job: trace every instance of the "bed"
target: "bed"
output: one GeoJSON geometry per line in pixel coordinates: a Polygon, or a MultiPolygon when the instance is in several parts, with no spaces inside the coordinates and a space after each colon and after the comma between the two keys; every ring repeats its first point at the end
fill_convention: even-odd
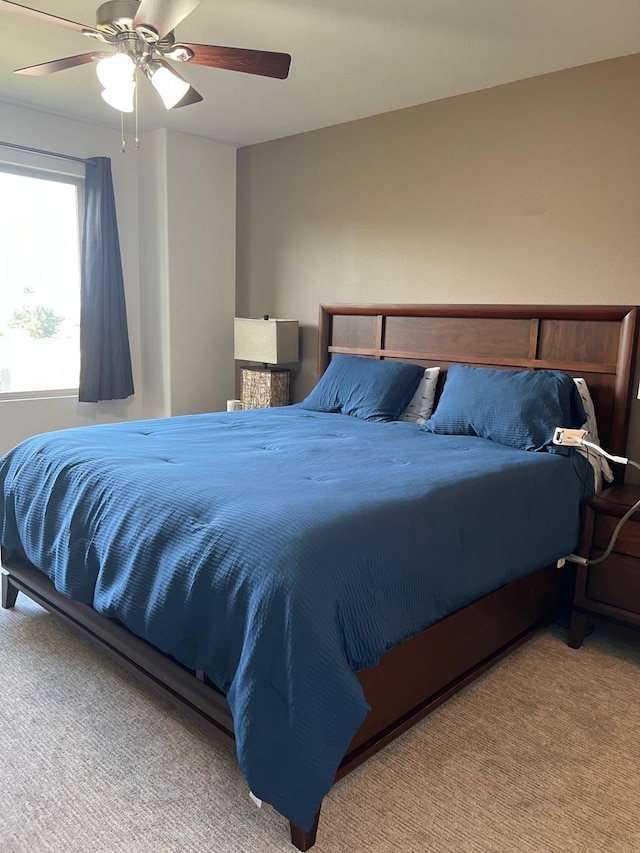
{"type": "MultiPolygon", "coordinates": [[[[213,414],[70,430],[31,439],[11,461],[14,479],[28,495],[14,522],[4,521],[2,606],[12,608],[20,591],[68,620],[145,678],[211,724],[213,732],[234,740],[250,788],[290,819],[292,843],[302,851],[315,843],[323,791],[560,613],[569,577],[554,562],[578,545],[580,504],[588,477],[573,458],[524,452],[478,437],[427,434],[412,423],[372,423],[353,417],[292,406],[281,410],[213,414]],[[444,568],[423,587],[424,544],[414,532],[426,529],[433,561],[444,568]],[[56,499],[35,485],[55,476],[56,499]],[[187,504],[172,505],[171,492],[185,495],[187,504]],[[450,459],[465,473],[451,476],[450,459]],[[277,584],[265,587],[267,567],[277,584]],[[421,464],[431,471],[427,491],[421,464]],[[114,466],[124,479],[112,482],[114,466]]],[[[632,307],[340,305],[320,308],[318,366],[320,378],[337,355],[440,368],[439,389],[451,365],[530,370],[551,369],[586,378],[593,398],[602,444],[616,454],[625,449],[639,313],[632,307]]]]}

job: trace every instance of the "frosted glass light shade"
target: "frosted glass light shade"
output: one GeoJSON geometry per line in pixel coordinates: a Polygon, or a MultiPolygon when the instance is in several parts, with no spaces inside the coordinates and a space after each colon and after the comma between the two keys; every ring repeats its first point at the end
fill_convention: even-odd
{"type": "Polygon", "coordinates": [[[150,78],[152,84],[160,96],[166,109],[170,109],[176,105],[185,96],[191,85],[185,80],[175,74],[168,68],[161,66],[154,70],[150,78]]]}
{"type": "Polygon", "coordinates": [[[299,359],[298,346],[298,321],[281,319],[262,319],[234,318],[234,359],[275,365],[297,363],[299,359]]]}
{"type": "Polygon", "coordinates": [[[96,72],[99,80],[105,89],[110,89],[132,81],[135,68],[135,62],[131,57],[123,53],[117,53],[113,55],[102,59],[97,63],[96,72]]]}
{"type": "Polygon", "coordinates": [[[136,85],[134,81],[129,81],[104,89],[101,94],[102,97],[108,105],[122,112],[131,113],[134,109],[134,94],[136,85]]]}

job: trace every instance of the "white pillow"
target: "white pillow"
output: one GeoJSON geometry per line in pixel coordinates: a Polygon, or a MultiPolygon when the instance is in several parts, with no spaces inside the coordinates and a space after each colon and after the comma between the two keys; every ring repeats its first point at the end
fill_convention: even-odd
{"type": "MultiPolygon", "coordinates": [[[[582,426],[589,434],[586,439],[600,445],[595,409],[585,378],[573,378],[580,394],[587,418],[587,420],[582,426]]],[[[594,452],[589,452],[589,448],[579,448],[579,452],[586,456],[594,469],[595,487],[596,492],[600,492],[602,488],[602,478],[611,483],[614,477],[606,458],[594,452]]]]}
{"type": "Polygon", "coordinates": [[[437,383],[440,367],[425,368],[424,374],[411,401],[397,420],[422,424],[431,416],[433,410],[437,383]]]}

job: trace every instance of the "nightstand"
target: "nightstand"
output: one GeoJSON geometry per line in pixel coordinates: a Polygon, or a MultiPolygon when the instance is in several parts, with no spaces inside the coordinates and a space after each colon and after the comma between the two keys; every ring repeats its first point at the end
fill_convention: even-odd
{"type": "MultiPolygon", "coordinates": [[[[621,529],[611,554],[601,563],[591,566],[577,566],[573,598],[571,622],[568,644],[574,648],[579,648],[584,640],[590,616],[630,628],[640,629],[640,511],[636,511],[621,529]]],[[[599,557],[607,547],[612,533],[622,515],[640,498],[640,486],[615,486],[592,498],[585,505],[580,553],[591,558],[599,557]]]]}
{"type": "Polygon", "coordinates": [[[244,409],[262,408],[286,406],[290,404],[290,370],[286,369],[247,367],[241,367],[240,398],[244,409]]]}

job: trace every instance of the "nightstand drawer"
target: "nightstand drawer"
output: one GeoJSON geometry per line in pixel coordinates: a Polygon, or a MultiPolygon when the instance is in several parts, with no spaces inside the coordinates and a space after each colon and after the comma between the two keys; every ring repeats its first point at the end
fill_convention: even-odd
{"type": "MultiPolygon", "coordinates": [[[[640,564],[637,559],[619,554],[613,552],[606,560],[599,564],[589,567],[588,578],[586,592],[588,599],[596,600],[640,615],[640,564]]],[[[601,552],[595,552],[593,556],[599,556],[601,552]]]]}
{"type": "MultiPolygon", "coordinates": [[[[623,526],[614,546],[614,551],[623,554],[640,558],[640,522],[628,520],[623,526]]],[[[598,514],[595,520],[593,547],[603,550],[607,547],[613,532],[620,518],[598,514]]]]}

